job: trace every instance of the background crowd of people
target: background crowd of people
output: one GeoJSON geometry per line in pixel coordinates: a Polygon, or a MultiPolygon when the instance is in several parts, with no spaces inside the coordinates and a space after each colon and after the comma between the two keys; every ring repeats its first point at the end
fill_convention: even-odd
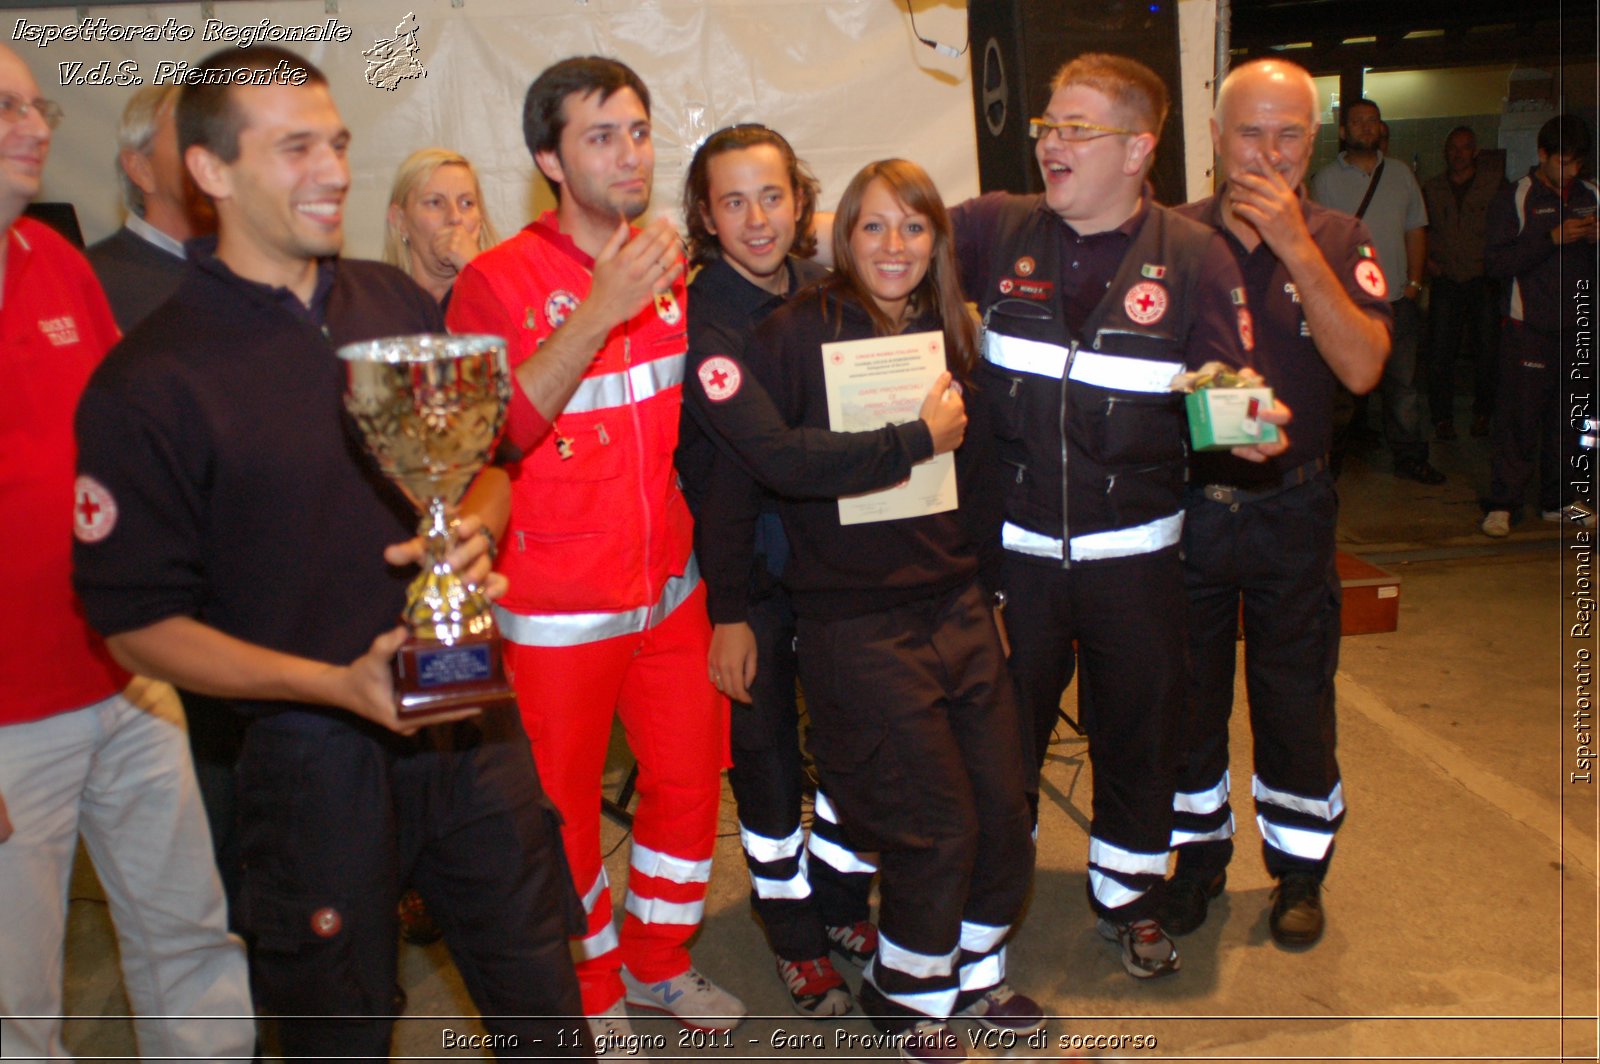
{"type": "Polygon", "coordinates": [[[266,46],[214,54],[199,70],[295,71],[299,78],[136,93],[118,139],[128,224],[84,256],[22,211],[37,192],[58,113],[18,55],[0,46],[0,175],[6,350],[30,397],[0,470],[31,537],[5,570],[41,607],[9,652],[36,682],[10,693],[0,723],[0,943],[39,964],[0,976],[8,1051],[58,1056],[65,881],[80,832],[107,884],[143,1053],[250,1059],[257,1011],[273,1015],[287,1057],[388,1057],[404,891],[417,890],[503,1055],[588,1056],[630,1039],[629,1007],[663,1012],[698,1030],[731,1031],[746,1007],[690,961],[710,879],[721,771],[730,772],[755,910],[796,1011],[821,1018],[860,1008],[913,1061],[965,1060],[954,1022],[1019,1034],[1041,1029],[1045,1010],[1011,982],[1005,946],[1027,926],[1044,749],[1074,677],[1094,772],[1086,886],[1093,927],[1137,980],[1178,973],[1178,946],[1225,888],[1234,835],[1227,737],[1242,609],[1257,829],[1276,890],[1267,923],[1280,947],[1312,947],[1326,927],[1320,894],[1346,807],[1334,740],[1340,589],[1334,562],[1338,463],[1350,398],[1379,386],[1395,475],[1436,484],[1425,428],[1453,435],[1457,342],[1476,360],[1472,432],[1490,431],[1496,456],[1483,533],[1505,536],[1536,471],[1544,516],[1563,517],[1559,402],[1574,283],[1593,284],[1597,193],[1579,174],[1590,133],[1568,115],[1539,132],[1538,165],[1514,185],[1480,177],[1468,137],[1451,133],[1445,174],[1425,186],[1379,150],[1379,107],[1357,100],[1341,114],[1346,150],[1305,187],[1320,106],[1308,73],[1278,59],[1240,66],[1223,81],[1210,127],[1220,172],[1216,195],[1179,208],[1156,203],[1147,180],[1169,109],[1168,87],[1137,61],[1090,53],[1063,66],[1032,129],[1043,194],[993,193],[946,208],[929,175],[907,159],[868,162],[822,216],[816,183],[783,135],[754,123],[715,132],[698,147],[683,196],[688,246],[665,217],[643,224],[655,181],[650,89],[621,61],[582,56],[551,65],[527,89],[522,136],[557,206],[499,242],[470,161],[441,147],[417,150],[394,176],[383,265],[341,257],[351,138],[320,71],[293,53],[266,46]],[[390,660],[408,634],[394,622],[421,551],[410,507],[352,443],[340,414],[340,345],[444,328],[504,337],[514,380],[502,452],[465,499],[452,564],[493,593],[518,707],[423,724],[397,716],[390,660]],[[937,343],[944,361],[903,423],[846,433],[830,413],[829,346],[910,336],[937,343]],[[1277,442],[1192,454],[1174,377],[1215,362],[1259,371],[1276,390],[1277,442]],[[600,785],[615,718],[638,762],[638,798],[620,926],[600,848],[600,785]],[[886,490],[948,454],[954,493],[898,519],[846,518],[839,498],[886,490]],[[125,696],[133,673],[182,690],[189,737],[169,701],[125,696]],[[806,832],[802,741],[820,776],[806,832]],[[1431,279],[1435,303],[1426,345],[1418,299],[1431,279]],[[832,956],[863,969],[853,993],[832,956]]]}

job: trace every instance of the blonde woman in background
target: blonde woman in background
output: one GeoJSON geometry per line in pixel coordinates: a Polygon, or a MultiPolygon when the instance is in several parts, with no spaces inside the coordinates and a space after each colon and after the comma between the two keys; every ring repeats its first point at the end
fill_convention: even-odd
{"type": "MultiPolygon", "coordinates": [[[[413,152],[398,168],[391,188],[382,260],[406,272],[445,308],[457,273],[478,254],[499,241],[483,206],[480,185],[475,171],[466,157],[444,148],[430,147],[413,152]]],[[[415,945],[429,945],[443,936],[415,889],[407,889],[400,900],[399,914],[403,938],[415,945]]]]}
{"type": "Polygon", "coordinates": [[[464,156],[444,148],[430,147],[413,152],[398,168],[389,199],[383,261],[402,269],[445,307],[458,272],[480,252],[494,246],[499,239],[484,209],[479,181],[471,164],[464,156]]]}

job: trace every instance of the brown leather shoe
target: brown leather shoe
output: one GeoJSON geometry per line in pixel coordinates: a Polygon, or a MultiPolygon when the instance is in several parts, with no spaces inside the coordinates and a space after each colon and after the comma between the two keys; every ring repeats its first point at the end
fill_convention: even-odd
{"type": "Polygon", "coordinates": [[[1269,920],[1271,934],[1275,942],[1282,946],[1304,948],[1315,944],[1323,934],[1325,921],[1320,899],[1320,882],[1315,876],[1307,873],[1287,873],[1279,882],[1269,920]]]}

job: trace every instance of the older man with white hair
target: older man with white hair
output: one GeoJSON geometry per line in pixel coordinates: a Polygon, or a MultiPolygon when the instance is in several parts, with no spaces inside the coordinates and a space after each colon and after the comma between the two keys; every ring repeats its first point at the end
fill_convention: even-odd
{"type": "Polygon", "coordinates": [[[1337,499],[1328,465],[1336,385],[1364,394],[1379,382],[1390,345],[1391,319],[1385,278],[1364,222],[1307,200],[1303,184],[1318,125],[1318,97],[1308,73],[1292,63],[1265,59],[1235,69],[1223,83],[1210,128],[1223,182],[1215,195],[1178,209],[1222,233],[1240,268],[1254,320],[1256,366],[1296,415],[1289,449],[1261,463],[1246,463],[1225,453],[1197,454],[1192,464],[1183,539],[1190,612],[1191,686],[1172,838],[1179,859],[1162,914],[1163,927],[1179,935],[1196,929],[1225,883],[1234,826],[1229,800],[1228,737],[1241,600],[1247,653],[1246,678],[1255,748],[1252,788],[1267,867],[1279,884],[1269,923],[1279,945],[1310,946],[1323,934],[1320,888],[1345,807],[1334,743],[1334,682],[1340,635],[1340,586],[1334,563],[1337,499]]]}
{"type": "Polygon", "coordinates": [[[118,134],[117,172],[128,215],[123,228],[87,249],[87,257],[103,287],[119,328],[125,333],[167,299],[176,288],[186,264],[183,242],[196,236],[206,235],[215,230],[215,214],[208,200],[196,189],[179,156],[175,114],[179,85],[149,85],[137,91],[125,106],[118,134]]]}

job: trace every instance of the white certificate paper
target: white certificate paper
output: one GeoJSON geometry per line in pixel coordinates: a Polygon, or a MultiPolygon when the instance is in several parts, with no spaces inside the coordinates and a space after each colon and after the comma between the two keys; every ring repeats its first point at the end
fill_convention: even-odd
{"type": "MultiPolygon", "coordinates": [[[[946,367],[942,331],[928,332],[825,344],[822,348],[830,426],[835,431],[864,431],[917,419],[926,394],[946,367]]],[[[852,525],[928,515],[956,509],[958,502],[954,455],[948,452],[914,466],[908,480],[888,488],[838,499],[841,525],[852,525]]]]}

